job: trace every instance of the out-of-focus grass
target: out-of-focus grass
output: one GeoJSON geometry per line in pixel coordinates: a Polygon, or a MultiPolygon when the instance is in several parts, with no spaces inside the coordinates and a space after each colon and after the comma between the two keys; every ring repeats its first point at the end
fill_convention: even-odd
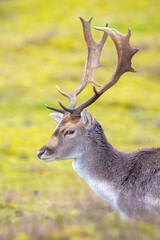
{"type": "MultiPolygon", "coordinates": [[[[70,1],[16,0],[0,1],[0,126],[1,130],[0,159],[0,239],[26,240],[31,239],[138,239],[160,239],[160,231],[158,227],[150,224],[129,224],[120,219],[114,211],[95,196],[73,170],[70,161],[57,162],[46,164],[37,159],[36,153],[52,133],[56,125],[48,116],[49,111],[44,106],[44,102],[56,106],[58,98],[67,103],[57,92],[55,87],[56,83],[66,92],[72,91],[79,83],[85,62],[86,48],[84,43],[81,25],[78,15],[88,19],[94,15],[93,25],[104,26],[107,21],[109,26],[125,33],[130,25],[132,32],[131,43],[141,51],[133,58],[133,65],[139,73],[128,73],[123,76],[117,85],[98,100],[89,110],[102,125],[109,141],[120,150],[129,151],[144,147],[160,147],[160,89],[159,50],[160,46],[159,35],[159,1],[151,1],[143,0],[139,1],[115,0],[111,1],[95,0],[70,1]]],[[[102,56],[102,62],[106,65],[95,72],[95,79],[103,84],[111,75],[114,70],[116,62],[116,52],[111,40],[107,40],[102,56]]],[[[90,85],[78,99],[79,104],[91,95],[92,91],[90,85]]],[[[102,33],[93,30],[94,37],[98,40],[102,33]]]]}

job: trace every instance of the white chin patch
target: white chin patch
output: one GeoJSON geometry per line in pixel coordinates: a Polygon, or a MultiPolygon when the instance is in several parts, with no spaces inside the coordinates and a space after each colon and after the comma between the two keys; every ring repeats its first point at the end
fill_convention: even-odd
{"type": "Polygon", "coordinates": [[[53,158],[43,158],[45,159],[41,158],[44,162],[48,162],[56,160],[53,158]]]}

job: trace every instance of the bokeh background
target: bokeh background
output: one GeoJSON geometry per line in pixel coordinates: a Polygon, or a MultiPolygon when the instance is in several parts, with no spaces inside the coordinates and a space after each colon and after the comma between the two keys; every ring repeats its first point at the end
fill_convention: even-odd
{"type": "MultiPolygon", "coordinates": [[[[88,109],[101,124],[109,141],[117,148],[124,151],[133,151],[139,148],[148,147],[160,147],[160,51],[160,23],[159,19],[160,5],[159,0],[137,0],[133,1],[125,0],[83,0],[79,1],[67,0],[0,0],[0,7],[0,240],[25,240],[52,239],[78,240],[82,239],[109,240],[129,239],[154,240],[160,240],[160,227],[149,223],[127,223],[107,204],[102,201],[91,191],[87,185],[73,170],[71,160],[58,162],[44,163],[37,158],[36,153],[45,143],[56,127],[56,123],[47,115],[51,112],[45,108],[44,104],[58,106],[57,99],[61,100],[64,104],[68,104],[67,100],[60,96],[55,87],[57,85],[66,92],[73,91],[80,81],[84,66],[86,55],[86,49],[79,15],[87,20],[93,15],[92,26],[105,26],[106,22],[110,26],[125,34],[130,26],[132,31],[131,45],[139,49],[132,62],[138,73],[126,73],[115,86],[106,93],[88,109]]],[[[116,66],[116,50],[112,42],[109,38],[104,47],[101,61],[105,66],[95,71],[95,80],[103,85],[111,76],[116,66]]],[[[93,94],[89,85],[86,90],[78,98],[78,104],[93,94]]],[[[100,39],[102,33],[93,29],[93,34],[96,40],[100,39]]]]}

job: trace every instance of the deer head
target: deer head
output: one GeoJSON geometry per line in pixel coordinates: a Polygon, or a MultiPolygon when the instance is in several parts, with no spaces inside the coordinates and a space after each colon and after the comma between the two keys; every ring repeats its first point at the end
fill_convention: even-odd
{"type": "Polygon", "coordinates": [[[58,113],[52,113],[49,115],[59,123],[54,133],[47,142],[40,150],[37,154],[39,158],[48,161],[59,159],[64,159],[77,158],[85,152],[85,147],[87,139],[88,132],[93,128],[96,121],[87,111],[86,108],[93,103],[106,91],[114,85],[125,72],[135,72],[131,65],[131,60],[133,56],[138,50],[131,47],[129,41],[131,34],[130,28],[127,34],[122,34],[114,29],[108,28],[108,24],[106,27],[93,27],[98,30],[104,31],[102,38],[99,42],[95,42],[92,37],[90,25],[92,18],[88,21],[86,21],[82,18],[80,18],[83,28],[84,36],[87,46],[88,50],[87,57],[84,70],[80,84],[73,92],[68,94],[62,91],[57,87],[59,92],[70,100],[70,103],[68,107],[66,107],[60,102],[61,109],[59,109],[45,105],[48,109],[56,111],[58,113]],[[118,58],[116,69],[113,75],[109,81],[102,86],[96,82],[93,78],[94,70],[103,65],[100,62],[101,51],[108,36],[112,39],[116,47],[118,58]],[[89,83],[93,83],[93,91],[94,93],[92,97],[83,103],[76,107],[76,98],[80,93],[89,83]],[[100,88],[97,91],[96,86],[100,88]]]}
{"type": "Polygon", "coordinates": [[[38,157],[46,161],[49,161],[61,159],[72,159],[80,157],[83,153],[83,151],[85,143],[84,138],[87,140],[87,133],[88,131],[94,124],[95,119],[85,110],[81,113],[81,117],[73,116],[69,113],[65,113],[64,115],[60,113],[51,113],[50,116],[59,123],[53,135],[50,137],[45,146],[44,145],[38,153],[38,157]]]}

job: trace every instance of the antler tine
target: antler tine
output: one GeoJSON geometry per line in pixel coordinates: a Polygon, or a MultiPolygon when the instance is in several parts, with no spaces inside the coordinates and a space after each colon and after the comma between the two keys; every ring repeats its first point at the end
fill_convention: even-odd
{"type": "Polygon", "coordinates": [[[105,31],[100,41],[96,43],[93,39],[91,32],[91,28],[90,26],[92,18],[89,19],[89,21],[87,21],[80,17],[80,19],[82,23],[84,36],[88,50],[87,57],[84,70],[80,84],[72,93],[68,94],[62,91],[57,87],[58,91],[63,95],[70,99],[70,104],[68,108],[64,107],[60,102],[60,105],[65,111],[72,112],[72,109],[74,109],[77,100],[76,98],[79,94],[86,86],[88,83],[92,83],[96,86],[101,87],[101,85],[95,82],[93,78],[94,70],[102,65],[100,62],[100,58],[102,49],[108,35],[105,31]]]}
{"type": "Polygon", "coordinates": [[[129,71],[131,72],[135,72],[131,65],[131,60],[133,56],[138,50],[139,49],[132,48],[129,42],[129,41],[131,34],[131,30],[129,29],[127,34],[122,34],[114,29],[113,29],[106,27],[94,27],[95,29],[100,30],[105,32],[110,36],[114,43],[116,47],[118,58],[117,66],[115,71],[113,75],[110,80],[99,89],[100,90],[93,89],[95,94],[89,99],[85,102],[81,104],[81,105],[74,109],[72,113],[75,114],[82,112],[82,110],[90,105],[98,99],[101,95],[115,84],[124,73],[129,71]]]}
{"type": "Polygon", "coordinates": [[[52,107],[51,107],[46,104],[45,105],[48,109],[53,110],[60,113],[64,114],[65,112],[65,110],[52,107]]]}

